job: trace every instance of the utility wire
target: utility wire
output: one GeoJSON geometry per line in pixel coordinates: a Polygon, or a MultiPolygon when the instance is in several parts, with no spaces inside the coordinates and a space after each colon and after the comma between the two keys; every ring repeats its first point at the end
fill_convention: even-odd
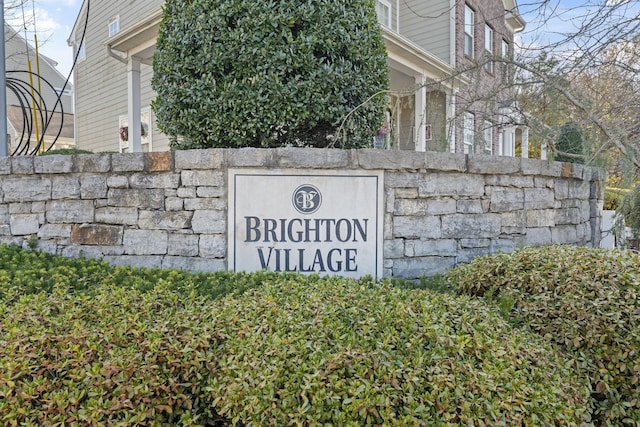
{"type": "MultiPolygon", "coordinates": [[[[12,74],[16,77],[6,77],[6,88],[17,97],[23,123],[20,137],[16,142],[11,155],[34,155],[41,151],[44,151],[45,135],[51,125],[56,113],[60,113],[60,121],[55,138],[46,151],[52,149],[62,133],[65,117],[62,97],[69,84],[72,74],[77,64],[80,51],[79,47],[84,43],[87,29],[90,9],[90,0],[86,0],[86,7],[85,20],[81,39],[75,54],[72,66],[63,86],[59,91],[44,77],[38,72],[27,70],[8,71],[7,74],[12,74]],[[45,97],[50,91],[56,94],[54,106],[47,105],[45,97]],[[35,77],[40,82],[44,82],[44,90],[40,83],[37,88],[33,83],[29,83],[35,77]],[[36,131],[39,122],[43,124],[42,130],[36,131]],[[33,111],[30,105],[36,105],[33,111]],[[31,146],[33,141],[36,146],[31,146]]],[[[22,6],[27,60],[30,61],[30,51],[26,35],[26,23],[23,1],[22,6]]],[[[34,25],[35,29],[35,4],[34,6],[34,25]]]]}

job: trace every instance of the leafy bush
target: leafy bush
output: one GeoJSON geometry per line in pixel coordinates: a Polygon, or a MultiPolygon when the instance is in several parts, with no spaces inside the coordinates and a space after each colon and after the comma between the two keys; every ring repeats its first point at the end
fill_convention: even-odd
{"type": "Polygon", "coordinates": [[[42,153],[39,155],[54,155],[58,154],[63,155],[88,154],[93,154],[93,152],[86,150],[75,148],[63,148],[59,149],[53,149],[42,153]]]}
{"type": "Polygon", "coordinates": [[[233,0],[176,0],[165,3],[153,66],[154,70],[152,85],[158,95],[153,104],[159,128],[173,139],[172,148],[307,146],[355,148],[370,145],[382,121],[387,97],[374,95],[388,88],[386,53],[372,0],[310,1],[306,0],[257,1],[233,0]],[[336,133],[343,119],[359,105],[358,111],[350,117],[338,140],[336,133]]]}
{"type": "Polygon", "coordinates": [[[217,307],[225,357],[221,357],[212,388],[220,391],[216,401],[217,411],[230,419],[257,426],[270,425],[389,425],[581,425],[588,406],[589,392],[587,383],[577,378],[571,366],[539,338],[521,331],[514,331],[494,311],[478,300],[466,297],[454,297],[427,291],[412,291],[386,285],[381,286],[342,279],[294,278],[271,283],[246,293],[240,298],[224,298],[217,307]]]}
{"type": "Polygon", "coordinates": [[[512,330],[499,315],[480,300],[374,283],[370,278],[355,280],[260,273],[253,274],[199,275],[183,272],[110,267],[94,260],[73,260],[11,247],[0,247],[0,287],[6,294],[0,308],[0,418],[5,425],[192,425],[375,425],[582,425],[589,407],[589,384],[577,377],[571,365],[542,340],[524,331],[512,330]],[[28,291],[20,292],[30,281],[34,284],[28,291]],[[9,285],[16,278],[19,286],[9,285]]]}
{"type": "Polygon", "coordinates": [[[601,425],[640,425],[640,256],[629,252],[613,251],[567,246],[526,248],[511,254],[504,254],[482,257],[448,272],[446,279],[462,293],[487,296],[497,301],[512,321],[525,325],[562,349],[574,360],[576,367],[587,372],[590,377],[595,410],[594,419],[601,425]]]}
{"type": "Polygon", "coordinates": [[[139,269],[127,266],[113,267],[104,262],[96,260],[67,258],[37,251],[26,251],[16,245],[0,245],[0,301],[9,302],[16,300],[23,295],[52,291],[55,286],[62,286],[75,292],[89,295],[100,286],[109,285],[129,288],[141,291],[150,291],[160,284],[175,291],[193,290],[198,295],[206,296],[213,299],[232,293],[240,294],[246,290],[259,286],[265,281],[274,279],[277,275],[271,272],[237,273],[223,271],[212,273],[194,273],[180,270],[146,269],[139,269]]]}
{"type": "Polygon", "coordinates": [[[636,184],[625,196],[618,210],[625,219],[625,224],[631,228],[637,237],[636,238],[640,237],[640,184],[636,184]]]}
{"type": "Polygon", "coordinates": [[[625,197],[629,190],[625,189],[610,187],[606,187],[604,195],[604,203],[603,210],[618,210],[622,205],[625,197]]]}
{"type": "Polygon", "coordinates": [[[216,373],[216,351],[221,338],[211,326],[212,303],[205,299],[178,295],[163,288],[145,293],[122,288],[102,287],[91,297],[74,295],[57,286],[52,293],[24,296],[9,308],[0,304],[0,417],[3,426],[86,425],[159,426],[163,425],[200,426],[224,421],[215,412],[212,402],[215,396],[205,389],[206,379],[216,373]]]}

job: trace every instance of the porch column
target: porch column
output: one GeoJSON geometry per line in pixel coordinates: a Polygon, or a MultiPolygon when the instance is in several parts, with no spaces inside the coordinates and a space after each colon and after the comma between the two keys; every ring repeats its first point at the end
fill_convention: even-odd
{"type": "Polygon", "coordinates": [[[509,148],[511,157],[515,157],[516,155],[516,128],[512,126],[512,127],[509,128],[509,142],[510,146],[509,148]]]}
{"type": "Polygon", "coordinates": [[[426,92],[426,77],[422,75],[415,78],[418,87],[415,94],[415,116],[414,120],[415,126],[415,151],[426,152],[425,127],[426,92]]]}
{"type": "Polygon", "coordinates": [[[527,127],[523,127],[522,130],[522,155],[521,153],[522,158],[528,158],[529,156],[529,128],[527,127]]]}
{"type": "Polygon", "coordinates": [[[142,152],[141,141],[141,94],[140,71],[140,60],[130,55],[127,62],[128,85],[128,130],[129,152],[142,152]]]}
{"type": "Polygon", "coordinates": [[[456,118],[456,94],[447,94],[447,104],[446,131],[450,141],[450,152],[455,154],[456,150],[456,137],[457,133],[456,118]]]}
{"type": "Polygon", "coordinates": [[[502,138],[501,148],[499,151],[500,155],[512,157],[515,156],[515,141],[516,131],[515,127],[511,126],[504,126],[502,129],[502,138]]]}

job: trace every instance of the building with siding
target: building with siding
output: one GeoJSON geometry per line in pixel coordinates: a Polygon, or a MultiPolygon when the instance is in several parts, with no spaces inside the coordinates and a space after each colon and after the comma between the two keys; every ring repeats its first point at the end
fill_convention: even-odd
{"type": "Polygon", "coordinates": [[[66,148],[74,145],[73,124],[73,105],[72,101],[73,85],[66,82],[66,78],[56,69],[57,61],[36,52],[36,48],[17,31],[5,22],[5,60],[7,75],[7,116],[8,146],[10,154],[29,154],[51,148],[66,148]]]}
{"type": "MultiPolygon", "coordinates": [[[[490,25],[492,29],[489,55],[512,51],[514,34],[525,27],[514,0],[440,0],[436,1],[410,0],[377,0],[377,10],[388,55],[391,92],[387,117],[387,131],[378,145],[393,149],[468,152],[485,150],[494,154],[515,155],[516,129],[504,117],[513,98],[507,87],[500,89],[500,95],[487,102],[485,95],[503,86],[506,79],[502,68],[496,64],[491,71],[479,61],[485,56],[484,25],[490,25]],[[464,55],[466,29],[472,28],[472,55],[464,55]],[[465,14],[473,10],[473,25],[465,27],[465,14]],[[513,149],[506,149],[507,134],[513,149]]],[[[153,52],[162,16],[161,8],[163,0],[93,2],[91,9],[85,0],[68,41],[80,55],[75,70],[76,135],[78,147],[94,151],[164,151],[169,149],[169,139],[156,128],[150,106],[154,96],[151,86],[153,52]]]]}

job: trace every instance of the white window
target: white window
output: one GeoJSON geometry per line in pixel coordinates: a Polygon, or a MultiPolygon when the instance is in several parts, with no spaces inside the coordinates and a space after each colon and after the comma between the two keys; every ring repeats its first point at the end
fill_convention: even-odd
{"type": "Polygon", "coordinates": [[[391,27],[391,3],[387,0],[377,0],[376,5],[376,10],[379,22],[387,27],[391,27]]]}
{"type": "Polygon", "coordinates": [[[489,72],[493,73],[494,69],[494,63],[492,59],[493,53],[493,41],[494,31],[489,25],[485,25],[485,56],[487,61],[485,64],[485,69],[489,72]]]}
{"type": "Polygon", "coordinates": [[[492,123],[488,121],[484,121],[484,150],[485,154],[492,154],[493,152],[493,125],[492,123]]]}
{"type": "Polygon", "coordinates": [[[475,119],[474,114],[465,111],[463,119],[463,150],[464,154],[468,154],[473,153],[474,149],[475,119]]]}
{"type": "MultiPolygon", "coordinates": [[[[502,39],[501,54],[502,58],[506,60],[509,58],[509,45],[507,41],[503,40],[502,39]]],[[[503,62],[502,65],[502,78],[505,82],[509,80],[509,71],[510,67],[508,62],[503,62]]]]}
{"type": "Polygon", "coordinates": [[[475,12],[467,5],[465,5],[464,30],[464,54],[472,58],[474,57],[474,28],[475,12]]]}
{"type": "Polygon", "coordinates": [[[108,25],[109,37],[113,36],[119,32],[119,16],[113,17],[115,18],[110,19],[108,25]]]}
{"type": "Polygon", "coordinates": [[[84,41],[79,45],[77,53],[77,61],[82,60],[86,58],[86,54],[84,41]]]}

